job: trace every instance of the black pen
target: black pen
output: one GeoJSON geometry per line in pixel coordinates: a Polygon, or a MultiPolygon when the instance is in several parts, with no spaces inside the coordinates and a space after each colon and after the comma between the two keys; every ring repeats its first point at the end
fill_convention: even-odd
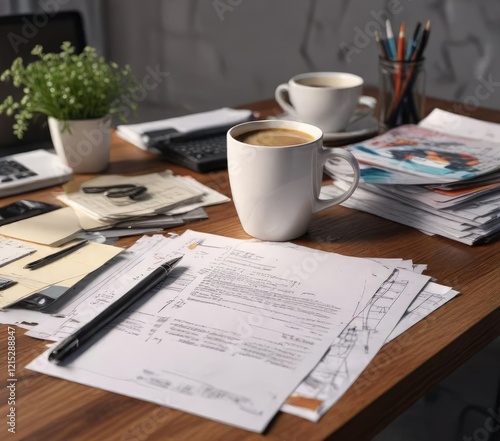
{"type": "Polygon", "coordinates": [[[44,266],[58,260],[63,257],[74,252],[88,243],[88,240],[84,240],[72,246],[63,249],[57,252],[44,257],[35,261],[26,264],[23,268],[33,270],[44,266]]]}
{"type": "Polygon", "coordinates": [[[181,256],[162,264],[116,301],[100,313],[88,323],[71,335],[65,339],[51,351],[48,358],[50,362],[58,363],[62,361],[88,341],[99,331],[107,325],[154,287],[166,278],[182,257],[181,256]]]}

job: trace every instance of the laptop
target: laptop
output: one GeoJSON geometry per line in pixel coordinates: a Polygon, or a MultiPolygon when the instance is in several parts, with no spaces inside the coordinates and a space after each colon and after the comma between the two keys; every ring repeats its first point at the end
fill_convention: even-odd
{"type": "Polygon", "coordinates": [[[72,169],[61,162],[57,156],[53,153],[43,149],[36,149],[36,150],[14,154],[6,157],[0,158],[0,198],[61,184],[67,182],[72,176],[72,169]]]}
{"type": "MultiPolygon", "coordinates": [[[[41,116],[32,120],[28,130],[20,141],[13,133],[12,127],[14,118],[1,114],[0,122],[0,198],[14,194],[58,184],[67,181],[71,176],[71,169],[61,164],[55,154],[39,149],[52,149],[46,116],[41,116]]],[[[59,52],[63,41],[71,41],[79,53],[86,46],[82,19],[80,13],[75,11],[68,11],[55,14],[25,14],[0,17],[0,73],[9,68],[16,57],[22,57],[26,64],[37,58],[30,53],[36,45],[42,45],[45,52],[59,52]]],[[[23,93],[11,83],[1,81],[0,86],[0,100],[2,101],[11,94],[17,101],[23,93]]]]}

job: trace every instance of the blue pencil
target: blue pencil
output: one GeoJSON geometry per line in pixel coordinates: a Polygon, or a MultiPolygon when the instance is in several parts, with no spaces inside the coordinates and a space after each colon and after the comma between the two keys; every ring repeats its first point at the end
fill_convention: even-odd
{"type": "Polygon", "coordinates": [[[397,53],[396,46],[392,29],[389,19],[387,19],[386,22],[386,30],[388,45],[390,51],[389,54],[391,59],[395,59],[397,53]]]}

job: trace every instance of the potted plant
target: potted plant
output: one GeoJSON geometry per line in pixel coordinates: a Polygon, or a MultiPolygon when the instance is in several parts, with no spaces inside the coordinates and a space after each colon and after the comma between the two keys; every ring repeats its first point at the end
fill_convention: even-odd
{"type": "Polygon", "coordinates": [[[86,47],[80,54],[76,54],[74,48],[68,41],[62,44],[60,53],[44,53],[42,46],[36,46],[32,52],[38,58],[25,66],[21,58],[17,58],[9,69],[2,73],[0,80],[4,81],[11,80],[16,87],[22,87],[23,95],[19,101],[15,101],[12,96],[7,97],[0,106],[0,112],[14,117],[13,131],[21,139],[30,122],[35,116],[42,114],[47,116],[52,140],[57,153],[61,160],[76,172],[91,173],[102,171],[109,164],[109,153],[111,116],[115,113],[123,122],[129,109],[135,110],[135,105],[128,100],[129,107],[124,106],[123,99],[131,93],[137,84],[129,66],[121,68],[115,63],[107,61],[91,47],[86,47]]]}

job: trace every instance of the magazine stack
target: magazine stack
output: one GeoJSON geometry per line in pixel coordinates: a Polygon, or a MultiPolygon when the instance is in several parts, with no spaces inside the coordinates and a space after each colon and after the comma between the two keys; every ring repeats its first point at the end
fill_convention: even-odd
{"type": "MultiPolygon", "coordinates": [[[[418,125],[401,126],[369,140],[354,144],[348,147],[360,162],[361,176],[360,185],[352,196],[342,205],[377,215],[418,229],[426,234],[443,236],[470,245],[487,242],[500,233],[500,125],[481,121],[436,109],[418,125]]],[[[335,183],[324,192],[330,196],[346,189],[353,174],[340,162],[330,161],[327,165],[328,172],[335,177],[335,183]]]]}

